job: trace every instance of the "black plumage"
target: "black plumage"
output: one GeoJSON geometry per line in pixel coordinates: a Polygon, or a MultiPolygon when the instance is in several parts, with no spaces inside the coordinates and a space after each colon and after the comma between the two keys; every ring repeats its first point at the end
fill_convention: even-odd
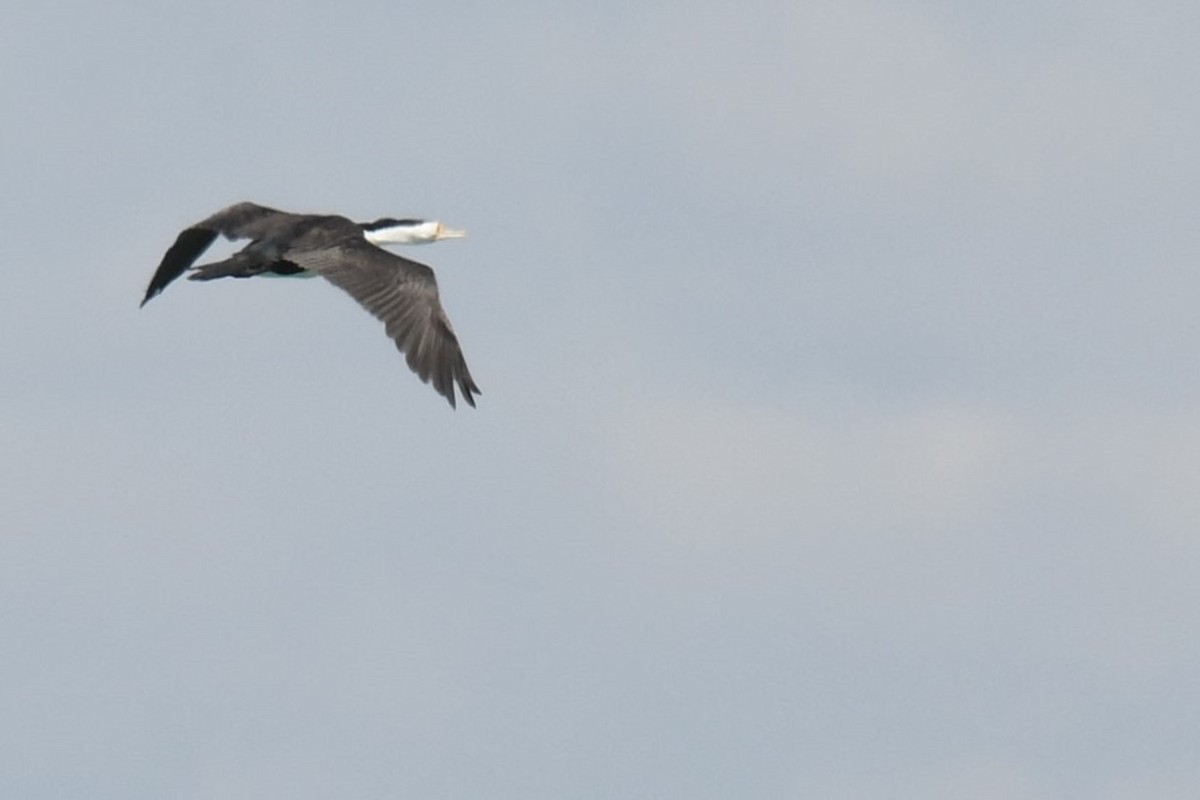
{"type": "Polygon", "coordinates": [[[190,280],[209,280],[224,277],[250,277],[267,273],[286,275],[308,272],[318,274],[345,291],[385,325],[386,332],[405,355],[409,368],[455,406],[455,384],[464,401],[474,407],[474,396],[481,393],[470,374],[456,336],[439,300],[434,272],[428,266],[396,255],[366,240],[363,231],[420,220],[379,220],[366,226],[340,216],[291,214],[244,201],[225,209],[182,231],[166,253],[150,282],[142,306],[190,268],[190,280]],[[228,259],[198,266],[191,266],[220,234],[229,239],[251,239],[247,245],[228,259]]]}

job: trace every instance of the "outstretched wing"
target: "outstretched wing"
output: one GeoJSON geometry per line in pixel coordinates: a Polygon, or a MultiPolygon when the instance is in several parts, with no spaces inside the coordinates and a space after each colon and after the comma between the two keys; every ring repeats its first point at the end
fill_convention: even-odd
{"type": "Polygon", "coordinates": [[[254,239],[260,238],[276,228],[281,221],[292,221],[300,217],[245,201],[224,209],[181,232],[172,246],[168,249],[150,282],[141,306],[160,293],[194,263],[199,256],[209,247],[219,234],[229,239],[249,238],[254,239]]]}
{"type": "Polygon", "coordinates": [[[456,406],[455,383],[467,404],[475,407],[474,394],[482,394],[470,374],[453,328],[439,301],[434,273],[429,267],[396,255],[360,239],[343,241],[331,247],[305,252],[288,252],[288,260],[325,278],[346,292],[384,324],[387,333],[405,355],[408,365],[419,377],[447,399],[452,407],[456,406]]]}

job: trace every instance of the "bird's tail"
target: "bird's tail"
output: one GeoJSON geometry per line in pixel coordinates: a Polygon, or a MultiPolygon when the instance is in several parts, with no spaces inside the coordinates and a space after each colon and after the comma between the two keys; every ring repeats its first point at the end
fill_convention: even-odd
{"type": "Polygon", "coordinates": [[[244,278],[256,276],[261,274],[269,269],[269,265],[258,260],[242,257],[240,253],[232,257],[222,261],[196,266],[188,274],[189,280],[197,280],[204,281],[227,277],[244,278]]]}

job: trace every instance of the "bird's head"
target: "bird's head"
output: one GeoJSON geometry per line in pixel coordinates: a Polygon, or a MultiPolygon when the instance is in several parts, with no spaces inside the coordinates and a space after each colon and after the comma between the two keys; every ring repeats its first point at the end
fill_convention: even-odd
{"type": "Polygon", "coordinates": [[[364,235],[367,240],[376,245],[405,244],[427,244],[446,239],[461,238],[466,235],[466,231],[447,228],[440,222],[417,219],[404,219],[382,218],[375,221],[362,224],[364,235]]]}

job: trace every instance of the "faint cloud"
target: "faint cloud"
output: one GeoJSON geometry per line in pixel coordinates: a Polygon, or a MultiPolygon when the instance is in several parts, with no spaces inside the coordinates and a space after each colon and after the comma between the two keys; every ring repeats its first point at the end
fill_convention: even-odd
{"type": "Polygon", "coordinates": [[[784,413],[714,405],[649,409],[627,424],[619,445],[628,488],[637,503],[661,528],[700,536],[737,537],[804,535],[805,531],[920,528],[942,530],[987,512],[1009,485],[1015,432],[1003,418],[978,409],[951,406],[922,408],[906,412],[840,415],[823,419],[806,418],[802,412],[784,413]]]}

